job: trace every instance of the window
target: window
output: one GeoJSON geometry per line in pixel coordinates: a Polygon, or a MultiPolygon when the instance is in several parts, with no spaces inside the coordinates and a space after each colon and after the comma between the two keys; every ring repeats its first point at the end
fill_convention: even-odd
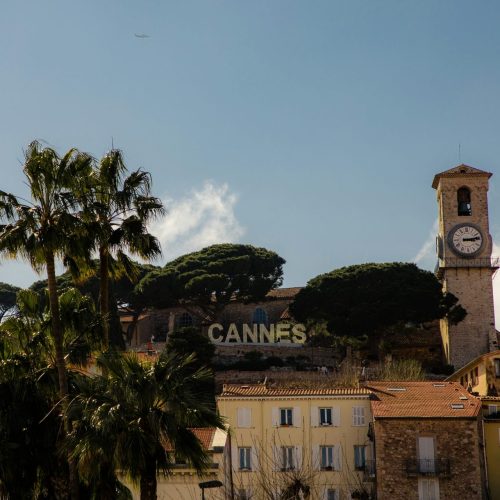
{"type": "Polygon", "coordinates": [[[434,437],[423,436],[418,438],[418,447],[419,471],[423,473],[431,473],[435,472],[436,468],[435,455],[435,448],[434,437]]]}
{"type": "Polygon", "coordinates": [[[320,466],[322,470],[334,470],[334,446],[320,446],[320,466]]]}
{"type": "Polygon", "coordinates": [[[498,411],[498,406],[496,405],[488,405],[488,415],[490,415],[490,416],[497,413],[498,411]]]}
{"type": "Polygon", "coordinates": [[[237,497],[237,500],[250,500],[250,494],[248,490],[244,489],[238,489],[237,497]]]}
{"type": "Polygon", "coordinates": [[[268,323],[268,316],[265,310],[259,307],[257,308],[256,308],[253,314],[253,320],[252,320],[254,324],[262,324],[267,325],[268,323]]]}
{"type": "Polygon", "coordinates": [[[437,479],[419,478],[418,481],[418,486],[419,500],[439,500],[439,483],[437,479]]]}
{"type": "Polygon", "coordinates": [[[497,359],[494,359],[495,372],[495,376],[498,378],[500,378],[500,358],[495,358],[497,359]]]}
{"type": "Polygon", "coordinates": [[[356,426],[360,426],[365,425],[365,408],[363,407],[353,407],[352,410],[353,424],[351,425],[356,426]]]}
{"type": "Polygon", "coordinates": [[[281,470],[293,470],[295,467],[295,450],[293,446],[281,446],[281,470]]]}
{"type": "Polygon", "coordinates": [[[472,214],[471,205],[471,196],[469,188],[461,187],[463,188],[458,189],[457,193],[458,213],[459,216],[469,216],[472,214]]]}
{"type": "Polygon", "coordinates": [[[249,408],[237,408],[237,426],[240,428],[250,428],[251,426],[251,409],[249,408]]]}
{"type": "Polygon", "coordinates": [[[178,317],[177,322],[177,326],[180,328],[193,326],[193,319],[192,317],[189,313],[185,312],[178,317]]]}
{"type": "Polygon", "coordinates": [[[239,449],[238,447],[239,465],[239,469],[242,470],[251,470],[251,448],[249,447],[240,447],[239,449]]]}
{"type": "Polygon", "coordinates": [[[333,489],[327,489],[326,492],[326,497],[325,495],[326,500],[338,500],[338,494],[337,490],[333,489]]]}
{"type": "Polygon", "coordinates": [[[289,426],[293,425],[293,409],[291,408],[280,408],[280,425],[283,426],[289,426]]]}
{"type": "Polygon", "coordinates": [[[354,461],[355,469],[358,470],[363,470],[365,469],[366,461],[366,447],[363,445],[355,445],[354,448],[354,461]]]}
{"type": "Polygon", "coordinates": [[[332,408],[320,408],[319,411],[320,421],[320,425],[332,425],[332,408]]]}

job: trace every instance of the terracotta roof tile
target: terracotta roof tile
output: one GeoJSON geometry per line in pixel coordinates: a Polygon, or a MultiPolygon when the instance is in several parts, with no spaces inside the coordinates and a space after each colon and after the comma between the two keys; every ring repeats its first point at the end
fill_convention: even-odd
{"type": "Polygon", "coordinates": [[[268,387],[264,384],[248,385],[240,385],[224,384],[222,392],[219,397],[221,398],[262,397],[274,398],[275,397],[289,397],[320,396],[365,395],[369,395],[370,391],[364,388],[299,388],[277,387],[268,387]]]}
{"type": "MultiPolygon", "coordinates": [[[[189,430],[191,430],[201,443],[205,450],[210,450],[212,446],[213,439],[216,432],[216,428],[193,428],[189,430]]],[[[165,450],[171,452],[175,450],[169,440],[166,440],[164,443],[165,450]]]]}
{"type": "Polygon", "coordinates": [[[373,391],[371,405],[374,418],[460,418],[477,416],[481,408],[481,402],[459,384],[454,382],[368,382],[365,387],[373,391]]]}

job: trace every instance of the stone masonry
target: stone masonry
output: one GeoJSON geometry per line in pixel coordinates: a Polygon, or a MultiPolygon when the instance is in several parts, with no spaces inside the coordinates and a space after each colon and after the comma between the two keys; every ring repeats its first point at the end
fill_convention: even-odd
{"type": "Polygon", "coordinates": [[[428,419],[389,419],[375,420],[374,425],[375,445],[377,461],[376,465],[377,483],[377,500],[403,499],[412,500],[418,499],[418,475],[407,474],[406,461],[418,459],[418,436],[435,437],[436,459],[450,459],[450,475],[443,474],[435,476],[439,481],[440,499],[463,499],[472,500],[485,498],[483,490],[483,481],[481,469],[482,452],[480,445],[479,421],[475,418],[465,419],[450,418],[428,419]]]}

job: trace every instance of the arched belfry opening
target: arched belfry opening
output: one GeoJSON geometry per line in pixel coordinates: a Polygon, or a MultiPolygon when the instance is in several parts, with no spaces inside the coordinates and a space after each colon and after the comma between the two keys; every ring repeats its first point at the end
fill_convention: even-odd
{"type": "Polygon", "coordinates": [[[466,187],[462,187],[457,190],[458,214],[460,216],[469,216],[472,214],[471,199],[471,195],[470,190],[466,187]]]}

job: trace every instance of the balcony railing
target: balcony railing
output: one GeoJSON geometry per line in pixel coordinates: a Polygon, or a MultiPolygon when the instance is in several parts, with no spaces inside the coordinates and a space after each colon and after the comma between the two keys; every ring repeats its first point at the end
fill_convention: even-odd
{"type": "Polygon", "coordinates": [[[450,459],[412,459],[406,461],[406,471],[408,476],[420,475],[441,476],[450,476],[450,459]]]}
{"type": "Polygon", "coordinates": [[[375,460],[365,460],[365,465],[363,469],[363,477],[364,481],[374,481],[376,477],[376,464],[375,460]]]}

